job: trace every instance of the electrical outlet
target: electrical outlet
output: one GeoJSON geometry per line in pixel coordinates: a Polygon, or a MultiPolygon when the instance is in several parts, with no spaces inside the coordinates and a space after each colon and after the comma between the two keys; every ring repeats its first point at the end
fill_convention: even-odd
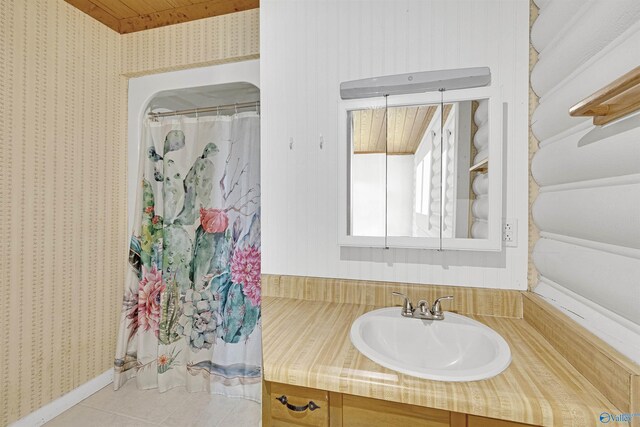
{"type": "Polygon", "coordinates": [[[517,247],[517,219],[504,219],[503,224],[503,232],[502,239],[505,244],[505,246],[510,247],[517,247]]]}

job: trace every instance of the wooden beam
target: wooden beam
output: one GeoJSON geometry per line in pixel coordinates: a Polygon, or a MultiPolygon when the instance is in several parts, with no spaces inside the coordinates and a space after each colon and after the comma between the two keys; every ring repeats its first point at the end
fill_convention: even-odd
{"type": "Polygon", "coordinates": [[[593,121],[594,125],[602,125],[629,114],[640,109],[640,66],[627,73],[570,108],[570,115],[574,117],[589,116],[594,116],[593,121]]]}
{"type": "Polygon", "coordinates": [[[483,160],[474,165],[473,165],[469,168],[469,172],[487,172],[488,170],[488,158],[487,158],[483,160]]]}
{"type": "Polygon", "coordinates": [[[113,30],[120,33],[120,27],[119,20],[112,15],[111,14],[89,0],[64,0],[69,4],[75,7],[81,11],[97,20],[113,30]]]}
{"type": "Polygon", "coordinates": [[[257,8],[259,7],[259,0],[212,0],[201,3],[194,4],[173,9],[120,20],[119,33],[124,34],[170,25],[216,16],[257,8]]]}
{"type": "Polygon", "coordinates": [[[637,85],[611,99],[606,105],[607,111],[603,114],[595,115],[592,122],[596,125],[603,125],[634,112],[640,110],[640,85],[637,85]]]}

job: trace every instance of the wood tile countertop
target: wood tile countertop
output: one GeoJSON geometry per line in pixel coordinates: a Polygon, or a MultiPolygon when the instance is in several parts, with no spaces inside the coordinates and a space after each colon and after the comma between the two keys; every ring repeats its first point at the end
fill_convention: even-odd
{"type": "Polygon", "coordinates": [[[503,373],[491,379],[472,382],[442,382],[426,380],[398,373],[370,361],[351,344],[349,333],[352,322],[362,314],[380,307],[283,298],[265,297],[263,301],[263,355],[265,380],[458,412],[537,425],[552,426],[584,426],[599,425],[599,413],[617,411],[615,407],[547,342],[536,330],[523,319],[472,315],[467,315],[487,325],[502,335],[509,344],[512,354],[512,363],[503,373]]]}

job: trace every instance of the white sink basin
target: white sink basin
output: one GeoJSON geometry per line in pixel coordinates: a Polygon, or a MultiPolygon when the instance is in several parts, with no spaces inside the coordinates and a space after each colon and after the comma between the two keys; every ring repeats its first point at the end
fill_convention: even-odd
{"type": "Polygon", "coordinates": [[[360,352],[373,361],[383,366],[398,372],[426,379],[441,381],[472,381],[485,379],[495,376],[507,368],[511,361],[511,353],[507,342],[496,332],[485,325],[467,317],[446,311],[444,320],[424,320],[402,317],[400,307],[390,307],[369,312],[361,316],[353,323],[350,334],[351,342],[360,352]]]}

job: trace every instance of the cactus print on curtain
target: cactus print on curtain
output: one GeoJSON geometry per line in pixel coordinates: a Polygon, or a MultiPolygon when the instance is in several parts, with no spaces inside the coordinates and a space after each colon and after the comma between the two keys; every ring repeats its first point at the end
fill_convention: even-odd
{"type": "Polygon", "coordinates": [[[140,388],[158,388],[162,391],[178,386],[186,386],[189,391],[205,391],[260,401],[261,384],[260,185],[259,116],[254,113],[241,113],[231,117],[172,118],[146,122],[143,131],[140,165],[140,192],[137,200],[135,224],[130,243],[128,276],[125,288],[115,365],[115,389],[134,376],[140,388]]]}

